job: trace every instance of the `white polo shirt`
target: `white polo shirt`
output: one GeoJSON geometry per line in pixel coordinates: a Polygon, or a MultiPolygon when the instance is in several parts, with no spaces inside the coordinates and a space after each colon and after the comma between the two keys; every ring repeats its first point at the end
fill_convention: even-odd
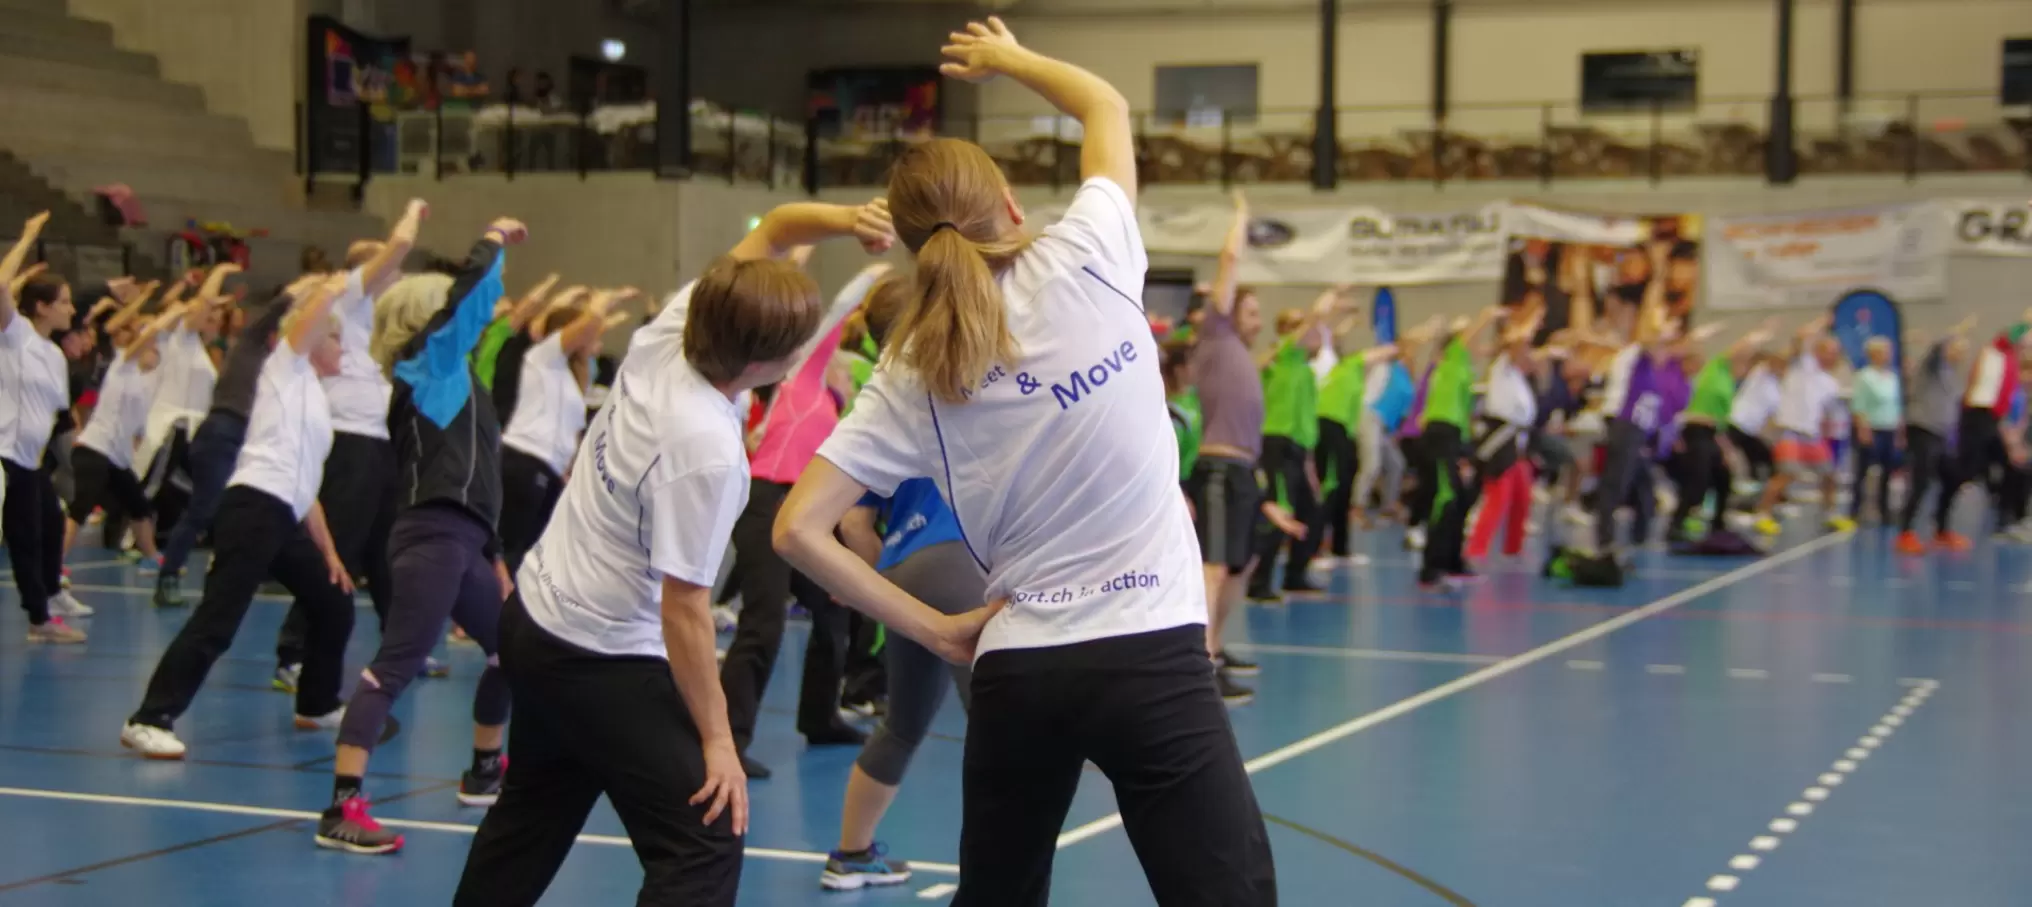
{"type": "Polygon", "coordinates": [[[1831,404],[1841,393],[1839,382],[1824,370],[1809,350],[1800,355],[1788,368],[1781,384],[1776,413],[1778,429],[1813,439],[1821,438],[1831,404]]]}
{"type": "Polygon", "coordinates": [[[341,358],[339,374],[324,378],[322,382],[330,407],[334,431],[386,440],[391,437],[387,424],[392,385],[372,356],[370,349],[375,300],[363,287],[363,269],[356,269],[349,273],[345,286],[330,308],[340,325],[341,358]]]}
{"type": "Polygon", "coordinates": [[[516,406],[502,440],[504,445],[542,461],[556,474],[563,475],[587,423],[585,394],[573,373],[562,345],[563,333],[559,331],[531,347],[523,360],[516,406]]]}
{"type": "Polygon", "coordinates": [[[131,470],[137,439],[144,431],[154,392],[152,374],[142,372],[138,363],[122,351],[116,354],[101,385],[98,402],[86,426],[78,435],[76,444],[102,453],[113,466],[131,470]]]}
{"type": "Polygon", "coordinates": [[[1513,364],[1508,353],[1498,354],[1491,367],[1483,402],[1483,414],[1487,417],[1527,429],[1535,423],[1537,407],[1536,395],[1529,377],[1513,364]]]}
{"type": "Polygon", "coordinates": [[[1764,366],[1758,365],[1744,378],[1732,403],[1729,418],[1730,425],[1752,436],[1760,436],[1778,407],[1780,396],[1780,381],[1764,366]]]}
{"type": "Polygon", "coordinates": [[[261,490],[290,505],[299,522],[306,517],[316,501],[326,459],[333,444],[333,430],[328,401],[308,357],[292,348],[284,339],[267,358],[261,371],[246,438],[227,487],[242,486],[261,490]]]}
{"type": "MultiPolygon", "coordinates": [[[[747,503],[749,481],[740,410],[684,359],[681,339],[692,287],[686,286],[651,324],[636,332],[604,405],[589,424],[564,492],[546,530],[519,570],[516,583],[531,619],[562,641],[597,653],[667,658],[661,619],[661,585],[665,576],[709,588],[717,579],[735,520],[747,503]]],[[[529,407],[528,371],[517,415],[529,407]]]]}
{"type": "Polygon", "coordinates": [[[955,513],[967,548],[989,577],[986,598],[1010,603],[987,624],[976,652],[1061,645],[1198,624],[1208,619],[1198,546],[1177,481],[1178,459],[1160,373],[1157,347],[1140,302],[1148,262],[1132,206],[1115,182],[1099,177],[1083,184],[1062,220],[1046,229],[999,278],[1008,324],[1020,349],[1019,358],[990,369],[963,405],[933,400],[915,375],[889,364],[878,370],[818,455],[885,497],[906,479],[931,476],[955,513]]]}
{"type": "Polygon", "coordinates": [[[36,332],[26,315],[16,312],[0,335],[0,458],[30,470],[38,467],[48,443],[57,414],[69,406],[69,381],[66,360],[58,345],[36,332]]]}

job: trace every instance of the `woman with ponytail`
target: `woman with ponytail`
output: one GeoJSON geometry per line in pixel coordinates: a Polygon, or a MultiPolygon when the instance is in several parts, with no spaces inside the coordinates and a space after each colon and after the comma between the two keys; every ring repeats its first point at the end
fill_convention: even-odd
{"type": "Polygon", "coordinates": [[[777,550],[845,603],[955,663],[973,663],[957,906],[1045,901],[1056,840],[1087,760],[1107,774],[1158,904],[1272,905],[1276,886],[1268,841],[1215,680],[1206,644],[1207,603],[1167,413],[1159,352],[1140,301],[1147,261],[1134,210],[1137,169],[1127,104],[1115,89],[1089,72],[1023,48],[998,19],[952,34],[944,74],[976,82],[1003,75],[1035,92],[1083,125],[1082,184],[1063,219],[1030,242],[1022,230],[1025,215],[991,157],[972,143],[944,138],[912,146],[897,160],[887,195],[898,238],[916,257],[911,300],[890,338],[884,363],[792,490],[774,525],[777,550]],[[887,496],[917,477],[930,477],[952,509],[962,547],[987,578],[985,608],[945,615],[879,573],[839,541],[834,528],[867,491],[887,496]]]}

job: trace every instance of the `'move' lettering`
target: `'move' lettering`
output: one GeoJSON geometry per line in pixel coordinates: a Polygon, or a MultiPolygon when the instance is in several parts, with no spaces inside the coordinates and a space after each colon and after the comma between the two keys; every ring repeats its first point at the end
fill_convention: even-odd
{"type": "Polygon", "coordinates": [[[1051,390],[1062,411],[1068,408],[1107,383],[1115,375],[1124,371],[1127,363],[1137,360],[1137,354],[1131,341],[1123,341],[1119,347],[1096,364],[1084,370],[1076,370],[1070,373],[1068,383],[1070,387],[1056,383],[1052,383],[1051,390]]]}

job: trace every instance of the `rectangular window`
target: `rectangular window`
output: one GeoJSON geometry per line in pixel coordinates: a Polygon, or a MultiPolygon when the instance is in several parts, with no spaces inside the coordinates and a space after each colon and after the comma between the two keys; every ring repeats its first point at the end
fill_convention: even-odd
{"type": "Polygon", "coordinates": [[[1156,67],[1156,114],[1159,122],[1172,126],[1217,127],[1224,122],[1253,123],[1258,112],[1258,66],[1254,64],[1188,65],[1156,67]]]}
{"type": "Polygon", "coordinates": [[[1581,60],[1581,108],[1586,113],[1640,112],[1657,108],[1669,111],[1691,109],[1697,101],[1699,54],[1695,49],[1656,51],[1584,53],[1581,60]]]}
{"type": "Polygon", "coordinates": [[[2001,91],[2001,102],[2006,105],[2032,105],[2032,37],[2022,38],[2008,38],[2003,40],[2001,91]]]}

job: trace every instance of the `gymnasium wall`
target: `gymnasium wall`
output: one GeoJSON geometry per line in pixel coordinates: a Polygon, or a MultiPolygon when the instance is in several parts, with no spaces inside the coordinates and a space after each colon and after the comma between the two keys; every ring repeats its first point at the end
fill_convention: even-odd
{"type": "Polygon", "coordinates": [[[246,119],[256,144],[267,149],[295,151],[295,105],[301,91],[304,23],[314,0],[68,0],[68,9],[73,16],[110,23],[117,46],[157,57],[163,78],[201,87],[213,112],[246,119]]]}

